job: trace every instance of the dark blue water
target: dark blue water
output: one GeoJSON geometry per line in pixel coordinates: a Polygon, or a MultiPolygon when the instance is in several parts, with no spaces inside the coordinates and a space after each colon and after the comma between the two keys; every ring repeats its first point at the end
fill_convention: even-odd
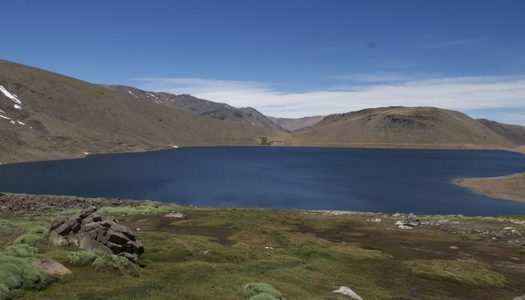
{"type": "Polygon", "coordinates": [[[525,204],[491,199],[454,185],[450,182],[457,177],[490,177],[525,171],[525,155],[501,151],[403,150],[314,148],[215,147],[211,148],[184,148],[144,153],[101,155],[91,156],[84,159],[27,163],[0,166],[0,191],[9,192],[47,194],[62,194],[92,197],[114,197],[157,200],[203,206],[226,207],[247,207],[316,209],[444,214],[485,215],[525,214],[525,204]]]}

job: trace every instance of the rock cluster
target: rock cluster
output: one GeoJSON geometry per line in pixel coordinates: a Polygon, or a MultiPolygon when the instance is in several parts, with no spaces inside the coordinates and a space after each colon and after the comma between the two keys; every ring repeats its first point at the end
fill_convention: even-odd
{"type": "Polygon", "coordinates": [[[51,243],[56,246],[64,246],[68,245],[75,246],[83,250],[91,251],[101,255],[110,255],[115,254],[126,258],[133,262],[137,262],[139,255],[143,253],[144,249],[142,243],[136,240],[135,236],[129,228],[106,218],[97,212],[97,207],[89,207],[76,216],[70,217],[62,216],[58,216],[52,219],[50,226],[50,231],[49,238],[51,243]]]}
{"type": "Polygon", "coordinates": [[[412,228],[420,226],[421,224],[420,220],[415,215],[411,214],[409,214],[406,219],[398,221],[394,224],[400,229],[412,229],[412,228]]]}

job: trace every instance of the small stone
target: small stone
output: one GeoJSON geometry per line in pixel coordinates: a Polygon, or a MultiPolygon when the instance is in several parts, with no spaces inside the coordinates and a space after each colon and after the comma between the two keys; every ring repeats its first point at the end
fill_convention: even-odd
{"type": "Polygon", "coordinates": [[[186,218],[186,217],[183,213],[179,211],[174,211],[176,212],[171,212],[165,215],[164,216],[164,217],[169,218],[176,218],[180,219],[182,218],[186,218]]]}
{"type": "Polygon", "coordinates": [[[349,297],[355,300],[363,300],[360,296],[347,286],[342,286],[337,290],[332,291],[335,293],[338,293],[349,297]]]}
{"type": "Polygon", "coordinates": [[[56,261],[49,259],[37,259],[34,263],[35,266],[45,273],[51,276],[62,276],[71,274],[72,272],[64,266],[56,261]]]}

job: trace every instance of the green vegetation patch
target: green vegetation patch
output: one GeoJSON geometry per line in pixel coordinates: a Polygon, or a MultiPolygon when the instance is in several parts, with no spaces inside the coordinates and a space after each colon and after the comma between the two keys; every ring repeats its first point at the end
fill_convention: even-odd
{"type": "Polygon", "coordinates": [[[70,254],[67,259],[67,263],[73,266],[86,266],[90,265],[98,258],[97,254],[94,253],[90,251],[80,251],[70,254]]]}
{"type": "Polygon", "coordinates": [[[246,299],[255,300],[275,300],[282,299],[282,294],[273,287],[266,283],[261,282],[259,283],[249,283],[244,286],[241,291],[241,295],[246,299]]]}
{"type": "Polygon", "coordinates": [[[14,244],[25,244],[29,245],[34,246],[47,237],[49,233],[49,230],[45,227],[41,226],[37,226],[32,228],[25,234],[18,237],[14,242],[14,244]]]}
{"type": "Polygon", "coordinates": [[[0,299],[8,299],[12,297],[17,293],[23,290],[36,289],[41,289],[48,285],[48,281],[46,275],[39,269],[33,265],[33,258],[23,258],[6,255],[2,253],[0,256],[0,299]]]}
{"type": "Polygon", "coordinates": [[[35,256],[38,251],[38,249],[30,245],[26,244],[14,244],[4,248],[4,251],[3,251],[6,255],[15,257],[26,258],[35,257],[35,256]]]}
{"type": "Polygon", "coordinates": [[[127,274],[135,276],[140,276],[140,267],[132,263],[124,257],[115,255],[111,255],[109,256],[99,256],[93,261],[91,265],[100,271],[113,272],[119,272],[123,274],[127,274]]]}
{"type": "Polygon", "coordinates": [[[175,210],[178,206],[175,205],[163,204],[162,205],[154,202],[145,201],[143,205],[135,206],[126,206],[104,207],[100,208],[99,211],[104,214],[119,215],[127,215],[148,214],[152,214],[168,212],[175,210]]]}
{"type": "Polygon", "coordinates": [[[484,264],[471,260],[415,260],[407,262],[407,265],[414,274],[420,276],[431,279],[441,279],[453,281],[462,284],[479,287],[503,287],[505,283],[505,277],[499,273],[489,270],[484,264]]]}

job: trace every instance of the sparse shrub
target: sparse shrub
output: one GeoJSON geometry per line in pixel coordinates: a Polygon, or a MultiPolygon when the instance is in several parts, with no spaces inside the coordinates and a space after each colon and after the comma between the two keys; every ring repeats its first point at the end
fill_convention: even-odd
{"type": "Polygon", "coordinates": [[[47,237],[49,232],[47,228],[40,226],[39,227],[35,227],[30,229],[26,234],[20,236],[15,240],[14,244],[25,244],[29,245],[34,246],[42,240],[46,238],[47,237]]]}
{"type": "Polygon", "coordinates": [[[29,258],[24,258],[9,256],[4,254],[0,254],[0,299],[9,299],[18,291],[32,289],[40,289],[46,286],[48,282],[46,275],[39,269],[33,265],[33,260],[29,258]]]}
{"type": "Polygon", "coordinates": [[[260,282],[262,283],[249,283],[244,286],[241,291],[242,296],[246,299],[253,300],[277,300],[282,299],[282,294],[269,284],[260,282]]]}
{"type": "Polygon", "coordinates": [[[92,266],[101,271],[115,272],[116,271],[123,273],[128,274],[135,276],[139,276],[140,268],[136,265],[132,263],[124,257],[115,255],[108,256],[99,256],[93,261],[92,266]]]}
{"type": "Polygon", "coordinates": [[[75,266],[87,266],[92,264],[98,257],[96,254],[90,251],[78,251],[68,256],[67,261],[68,264],[75,266]]]}
{"type": "Polygon", "coordinates": [[[17,257],[25,258],[34,257],[38,251],[38,249],[30,245],[26,244],[15,244],[6,247],[3,252],[7,255],[17,257]]]}

